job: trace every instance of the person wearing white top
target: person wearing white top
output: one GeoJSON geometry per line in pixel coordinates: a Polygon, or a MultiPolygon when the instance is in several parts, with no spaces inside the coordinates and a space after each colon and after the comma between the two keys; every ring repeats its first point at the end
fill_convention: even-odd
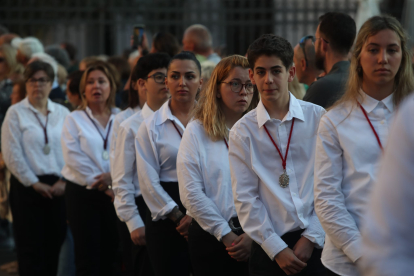
{"type": "Polygon", "coordinates": [[[322,262],[328,270],[328,275],[342,275],[346,276],[359,275],[357,264],[362,257],[361,223],[366,219],[364,215],[372,186],[376,179],[383,147],[386,143],[394,111],[403,98],[414,89],[414,84],[409,51],[407,47],[405,34],[400,24],[395,18],[388,16],[375,16],[368,20],[361,28],[358,34],[354,51],[351,62],[348,86],[344,95],[321,120],[318,133],[315,162],[315,210],[326,233],[326,241],[322,255],[322,262]]]}
{"type": "Polygon", "coordinates": [[[108,66],[105,62],[97,62],[88,67],[82,78],[80,88],[82,99],[82,103],[78,110],[71,113],[65,120],[61,140],[65,165],[62,171],[63,176],[67,179],[66,192],[66,202],[69,225],[73,234],[75,249],[75,259],[77,275],[112,275],[113,264],[116,260],[112,257],[116,254],[118,239],[118,233],[116,227],[116,214],[112,202],[114,196],[111,187],[111,182],[109,158],[109,148],[114,115],[120,111],[114,107],[116,88],[114,79],[108,66]]]}
{"type": "Polygon", "coordinates": [[[130,271],[137,275],[153,275],[152,267],[148,257],[145,238],[145,228],[144,224],[147,209],[139,188],[136,163],[135,146],[135,137],[139,127],[143,121],[150,116],[164,104],[169,99],[170,95],[165,86],[165,78],[170,57],[164,53],[153,53],[140,58],[133,70],[138,79],[136,83],[139,90],[146,94],[147,101],[143,106],[142,110],[132,116],[121,123],[116,140],[116,148],[114,154],[114,158],[111,163],[112,168],[113,190],[115,195],[114,204],[118,216],[127,229],[127,238],[131,244],[130,246],[131,250],[124,250],[123,254],[127,255],[131,260],[131,267],[130,271]]]}
{"type": "Polygon", "coordinates": [[[314,211],[313,204],[313,171],[317,128],[320,120],[325,111],[322,107],[296,99],[288,90],[288,83],[292,81],[295,75],[295,68],[293,64],[293,50],[289,42],[283,38],[271,34],[263,35],[251,44],[248,49],[249,75],[252,83],[256,85],[261,97],[258,107],[247,114],[234,125],[230,132],[229,155],[233,193],[237,212],[242,228],[253,240],[249,265],[250,275],[322,275],[324,268],[320,261],[321,248],[323,247],[325,234],[314,211]]]}
{"type": "Polygon", "coordinates": [[[211,75],[210,80],[202,91],[195,112],[194,120],[188,124],[181,143],[177,158],[177,169],[181,200],[189,216],[194,217],[189,229],[188,244],[194,276],[209,275],[249,275],[247,262],[250,254],[251,240],[243,231],[237,218],[232,192],[228,154],[228,130],[246,113],[257,106],[259,99],[258,94],[250,80],[248,72],[249,66],[247,59],[241,56],[235,55],[223,59],[218,63],[211,75]]]}
{"type": "Polygon", "coordinates": [[[13,218],[14,232],[20,275],[57,275],[59,253],[66,233],[66,221],[63,195],[66,183],[61,179],[61,173],[64,163],[60,138],[65,118],[69,113],[68,109],[49,100],[48,97],[52,89],[52,82],[54,75],[52,67],[47,63],[36,61],[27,66],[24,75],[26,83],[27,97],[22,101],[9,108],[2,126],[2,153],[6,165],[12,174],[10,181],[10,204],[13,218]]]}
{"type": "Polygon", "coordinates": [[[145,224],[145,232],[147,248],[154,271],[156,276],[181,275],[186,276],[190,275],[190,263],[186,239],[188,235],[188,228],[192,220],[191,216],[185,215],[186,211],[180,200],[177,180],[176,159],[180,142],[186,126],[191,118],[191,114],[195,106],[195,97],[202,84],[200,64],[192,52],[182,52],[171,58],[167,71],[166,84],[172,98],[167,102],[156,112],[142,123],[137,133],[135,141],[139,186],[146,204],[149,208],[145,224]]]}
{"type": "Polygon", "coordinates": [[[414,270],[414,239],[412,232],[414,225],[414,188],[413,184],[414,174],[414,130],[412,122],[414,115],[414,96],[410,96],[400,107],[391,127],[388,141],[383,154],[379,171],[378,180],[374,183],[362,229],[362,252],[363,256],[358,264],[362,270],[362,274],[368,276],[400,276],[411,275],[414,270]]]}

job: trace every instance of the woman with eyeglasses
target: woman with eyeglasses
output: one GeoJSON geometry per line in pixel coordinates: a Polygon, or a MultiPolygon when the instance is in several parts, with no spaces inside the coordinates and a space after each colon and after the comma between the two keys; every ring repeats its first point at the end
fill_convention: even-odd
{"type": "Polygon", "coordinates": [[[171,95],[170,99],[157,111],[143,122],[138,131],[135,141],[138,175],[141,192],[150,212],[146,217],[145,229],[147,247],[155,275],[160,276],[188,276],[190,272],[190,263],[186,239],[188,235],[188,228],[191,222],[192,218],[186,214],[186,210],[180,201],[176,165],[177,154],[183,133],[192,116],[192,112],[196,105],[195,97],[202,84],[200,64],[192,52],[182,52],[172,58],[167,69],[166,85],[171,95]]]}
{"type": "Polygon", "coordinates": [[[250,255],[251,240],[243,231],[238,220],[233,198],[228,155],[228,141],[229,129],[246,113],[256,107],[259,100],[258,94],[249,78],[249,63],[245,57],[235,55],[222,59],[216,66],[209,81],[201,93],[193,121],[188,124],[179,149],[177,160],[177,168],[181,200],[189,216],[193,217],[193,221],[190,226],[188,239],[190,256],[194,275],[249,275],[247,261],[250,255]]]}
{"type": "Polygon", "coordinates": [[[12,174],[10,181],[10,204],[13,217],[14,231],[20,275],[56,275],[60,248],[65,236],[66,228],[63,196],[65,189],[65,183],[62,179],[61,171],[64,165],[60,138],[65,118],[69,113],[68,109],[49,100],[54,74],[53,68],[49,64],[39,61],[34,61],[28,65],[24,73],[26,83],[27,97],[22,101],[10,107],[6,115],[2,128],[2,152],[5,163],[12,174]]]}

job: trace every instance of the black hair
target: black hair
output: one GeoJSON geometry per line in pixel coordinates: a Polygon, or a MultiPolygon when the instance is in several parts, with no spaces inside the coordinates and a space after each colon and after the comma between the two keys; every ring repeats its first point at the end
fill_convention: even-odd
{"type": "Polygon", "coordinates": [[[166,53],[171,57],[175,56],[176,55],[180,52],[180,46],[177,40],[172,34],[165,32],[159,32],[154,35],[153,40],[153,46],[156,51],[157,52],[161,52],[166,53]]]}
{"type": "Polygon", "coordinates": [[[290,68],[292,66],[294,53],[293,49],[290,43],[285,38],[271,34],[264,34],[254,41],[249,47],[247,51],[248,60],[250,65],[251,69],[254,70],[255,63],[260,56],[275,56],[279,58],[282,62],[286,69],[290,68]]]}
{"type": "Polygon", "coordinates": [[[137,82],[140,79],[145,79],[151,71],[162,68],[167,68],[169,64],[170,60],[170,56],[165,53],[151,53],[140,58],[131,73],[131,76],[129,92],[129,106],[133,108],[139,105],[139,99],[138,94],[136,89],[133,89],[133,84],[137,82]]]}
{"type": "Polygon", "coordinates": [[[54,70],[50,64],[39,60],[35,60],[27,65],[25,70],[24,73],[24,78],[26,82],[35,74],[39,71],[44,71],[52,83],[53,83],[55,76],[54,70]]]}
{"type": "Polygon", "coordinates": [[[61,45],[67,52],[69,56],[71,61],[75,61],[76,57],[77,51],[76,47],[71,43],[69,42],[63,42],[61,45]]]}
{"type": "Polygon", "coordinates": [[[68,90],[71,94],[75,95],[79,95],[79,97],[81,97],[80,92],[80,84],[84,71],[76,70],[78,71],[76,71],[72,73],[68,76],[68,80],[70,81],[68,88],[68,90]]]}
{"type": "Polygon", "coordinates": [[[344,55],[349,52],[354,42],[356,35],[356,26],[355,22],[352,17],[346,14],[338,12],[329,12],[319,17],[319,31],[323,38],[328,41],[332,49],[337,52],[344,55]]]}
{"type": "Polygon", "coordinates": [[[108,58],[107,62],[115,66],[121,80],[127,80],[129,77],[131,72],[130,67],[130,66],[127,59],[125,59],[121,56],[114,56],[109,58],[108,58]]]}
{"type": "Polygon", "coordinates": [[[201,65],[200,63],[194,54],[194,53],[187,51],[183,51],[173,57],[172,58],[169,63],[168,68],[167,67],[168,71],[171,64],[174,60],[192,60],[196,65],[199,71],[199,75],[201,76],[201,65]]]}

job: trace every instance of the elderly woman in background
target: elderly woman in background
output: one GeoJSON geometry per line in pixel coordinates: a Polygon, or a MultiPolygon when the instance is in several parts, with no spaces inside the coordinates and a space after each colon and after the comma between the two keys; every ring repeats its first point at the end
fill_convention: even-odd
{"type": "Polygon", "coordinates": [[[65,236],[66,226],[65,220],[63,195],[65,188],[65,183],[60,176],[64,164],[60,139],[64,121],[69,112],[66,108],[49,100],[48,97],[52,89],[52,81],[54,77],[53,68],[48,64],[40,61],[36,61],[29,64],[24,73],[26,83],[27,97],[22,101],[9,108],[2,127],[2,150],[4,161],[12,175],[10,181],[10,203],[13,217],[14,231],[20,275],[56,275],[60,248],[65,236]]]}

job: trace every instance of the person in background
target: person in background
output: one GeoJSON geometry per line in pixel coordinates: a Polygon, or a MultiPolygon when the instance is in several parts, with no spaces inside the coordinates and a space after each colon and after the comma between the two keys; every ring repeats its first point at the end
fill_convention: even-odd
{"type": "Polygon", "coordinates": [[[66,95],[69,102],[72,106],[72,110],[76,109],[80,106],[82,102],[82,98],[80,94],[80,85],[81,81],[84,71],[76,71],[69,75],[66,87],[66,95]]]}
{"type": "MultiPolygon", "coordinates": [[[[212,73],[216,66],[216,63],[215,63],[211,61],[204,61],[201,65],[202,75],[201,75],[203,80],[203,84],[202,89],[206,86],[210,78],[212,73]]],[[[198,99],[198,96],[197,97],[198,99]]]]}
{"type": "Polygon", "coordinates": [[[123,89],[125,88],[130,76],[132,70],[130,68],[129,64],[127,60],[120,56],[113,56],[115,57],[110,57],[107,62],[112,65],[113,65],[115,69],[115,73],[117,74],[117,88],[118,86],[116,97],[116,106],[122,109],[122,110],[128,107],[128,101],[129,89],[123,89]]]}
{"type": "Polygon", "coordinates": [[[8,34],[4,34],[0,36],[0,46],[5,45],[3,44],[7,44],[11,45],[13,40],[13,39],[18,38],[19,40],[19,36],[17,34],[9,33],[8,34]]]}
{"type": "Polygon", "coordinates": [[[17,104],[19,102],[23,100],[26,96],[26,83],[24,80],[21,80],[13,82],[13,88],[12,92],[10,96],[11,101],[11,105],[17,104]]]}
{"type": "Polygon", "coordinates": [[[24,73],[26,83],[27,97],[22,101],[9,108],[2,129],[2,152],[5,163],[12,174],[10,181],[10,204],[13,218],[14,232],[19,268],[19,275],[56,275],[60,248],[66,233],[66,221],[63,196],[66,184],[62,177],[61,173],[64,163],[60,141],[64,121],[69,112],[66,108],[49,100],[48,96],[51,91],[54,77],[54,70],[49,64],[39,61],[34,61],[28,65],[24,73]]]}
{"type": "Polygon", "coordinates": [[[171,57],[175,56],[176,55],[180,52],[180,46],[177,39],[172,34],[165,32],[158,32],[160,33],[156,33],[153,37],[152,46],[150,53],[162,52],[167,54],[171,57]]]}
{"type": "Polygon", "coordinates": [[[51,56],[56,60],[58,64],[62,65],[66,70],[70,67],[70,59],[69,55],[65,49],[63,49],[57,45],[50,45],[45,48],[45,53],[49,54],[51,56]]]}
{"type": "Polygon", "coordinates": [[[90,66],[94,63],[97,62],[103,62],[107,61],[98,56],[91,56],[83,58],[79,64],[79,69],[80,71],[84,71],[90,66]]]}
{"type": "Polygon", "coordinates": [[[248,262],[252,240],[243,231],[238,220],[233,198],[228,155],[228,134],[233,125],[245,114],[256,107],[259,100],[258,94],[249,78],[249,63],[245,57],[235,55],[223,59],[219,62],[213,72],[210,80],[202,91],[195,112],[194,120],[187,125],[177,156],[177,169],[181,200],[189,216],[193,217],[188,236],[189,250],[194,276],[227,275],[249,275],[248,262]]]}
{"type": "Polygon", "coordinates": [[[60,44],[60,47],[65,50],[68,53],[70,61],[70,65],[69,68],[67,68],[68,73],[70,74],[75,71],[79,70],[79,65],[77,59],[76,61],[77,50],[75,46],[71,43],[69,42],[64,42],[60,44]]]}
{"type": "Polygon", "coordinates": [[[325,71],[326,75],[311,84],[306,93],[303,100],[319,105],[327,109],[339,99],[344,93],[347,80],[348,80],[349,68],[348,54],[354,42],[356,34],[356,28],[355,21],[347,14],[336,12],[329,12],[319,17],[319,23],[315,35],[315,65],[317,69],[325,71]]]}
{"type": "Polygon", "coordinates": [[[296,75],[295,76],[291,83],[290,81],[288,84],[288,89],[297,99],[302,100],[306,92],[304,85],[301,83],[299,81],[296,75]]]}
{"type": "Polygon", "coordinates": [[[182,43],[183,45],[183,51],[190,51],[196,54],[198,60],[201,63],[206,60],[214,62],[216,64],[221,60],[220,56],[219,56],[214,52],[212,47],[213,45],[211,34],[207,27],[200,24],[190,25],[184,32],[182,43]]]}
{"type": "Polygon", "coordinates": [[[315,63],[315,53],[314,40],[315,40],[314,36],[309,35],[301,38],[300,42],[294,47],[294,60],[296,71],[296,76],[299,82],[304,84],[308,87],[313,83],[322,71],[317,69],[315,63]]]}
{"type": "Polygon", "coordinates": [[[44,49],[43,45],[37,38],[33,37],[27,37],[18,41],[17,50],[17,56],[16,54],[17,61],[26,66],[34,54],[39,53],[44,53],[44,49]]]}
{"type": "MultiPolygon", "coordinates": [[[[358,34],[350,67],[349,79],[345,94],[323,117],[320,122],[316,147],[314,178],[315,194],[315,210],[326,233],[325,243],[322,255],[322,262],[328,270],[328,275],[359,275],[357,265],[363,257],[362,252],[361,224],[366,220],[365,214],[370,193],[376,180],[383,147],[387,142],[389,131],[395,111],[406,96],[414,90],[414,81],[411,63],[411,54],[407,45],[407,36],[398,20],[389,16],[375,16],[366,21],[362,26],[358,34]]],[[[399,143],[399,140],[390,140],[390,143],[399,143]]],[[[383,240],[381,246],[387,244],[383,240]]]]}

